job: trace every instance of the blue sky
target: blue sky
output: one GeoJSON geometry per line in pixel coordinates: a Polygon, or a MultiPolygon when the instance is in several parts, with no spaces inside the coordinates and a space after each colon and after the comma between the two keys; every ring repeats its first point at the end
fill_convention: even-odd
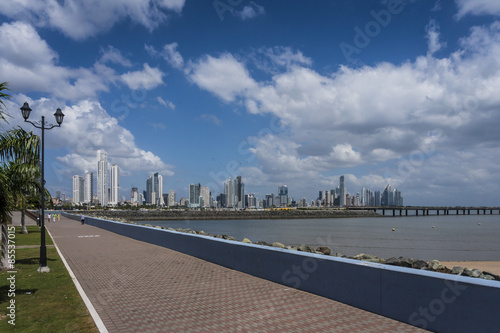
{"type": "Polygon", "coordinates": [[[247,191],[261,198],[286,183],[293,198],[315,199],[319,191],[338,187],[339,175],[345,175],[347,191],[353,195],[364,187],[381,191],[387,183],[402,191],[407,205],[500,205],[498,194],[500,181],[499,133],[500,79],[500,2],[485,0],[423,1],[257,1],[121,0],[99,1],[11,0],[0,7],[0,80],[9,82],[12,99],[6,103],[11,117],[3,129],[19,126],[36,131],[22,121],[19,107],[28,100],[36,120],[43,114],[50,119],[59,106],[67,116],[62,126],[46,133],[46,176],[48,189],[72,195],[72,176],[88,170],[96,172],[96,150],[107,150],[109,162],[121,166],[121,194],[129,198],[131,185],[144,189],[148,174],[159,171],[164,177],[164,193],[171,189],[186,197],[189,182],[211,187],[214,196],[221,192],[224,178],[242,175],[247,191]]]}

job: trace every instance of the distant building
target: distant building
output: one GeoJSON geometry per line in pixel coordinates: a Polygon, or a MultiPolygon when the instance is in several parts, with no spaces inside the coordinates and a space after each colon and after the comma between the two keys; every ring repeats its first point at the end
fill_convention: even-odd
{"type": "Polygon", "coordinates": [[[188,189],[189,195],[189,207],[193,208],[197,208],[200,207],[200,203],[199,201],[201,185],[200,183],[196,184],[189,184],[189,191],[188,189]]]}
{"type": "Polygon", "coordinates": [[[78,175],[74,175],[73,178],[73,202],[76,204],[80,204],[84,202],[84,178],[78,175]]]}
{"type": "Polygon", "coordinates": [[[169,191],[168,202],[168,206],[171,207],[175,206],[176,204],[176,195],[175,191],[171,190],[169,191]]]}
{"type": "Polygon", "coordinates": [[[118,205],[120,199],[119,198],[119,169],[118,165],[114,164],[113,163],[111,167],[110,178],[110,203],[115,206],[118,205]]]}
{"type": "Polygon", "coordinates": [[[340,176],[340,184],[339,188],[340,190],[339,199],[340,197],[339,204],[341,207],[346,206],[346,199],[347,201],[346,194],[346,190],[344,182],[344,175],[340,176]]]}
{"type": "Polygon", "coordinates": [[[90,204],[92,201],[94,195],[93,186],[93,173],[91,172],[86,171],[84,175],[84,203],[90,204]]]}
{"type": "Polygon", "coordinates": [[[282,185],[278,187],[279,202],[280,206],[286,206],[288,203],[288,189],[287,185],[282,185]]]}
{"type": "Polygon", "coordinates": [[[97,198],[100,205],[105,206],[108,204],[108,170],[107,153],[103,150],[98,150],[97,153],[98,162],[97,169],[97,198]]]}

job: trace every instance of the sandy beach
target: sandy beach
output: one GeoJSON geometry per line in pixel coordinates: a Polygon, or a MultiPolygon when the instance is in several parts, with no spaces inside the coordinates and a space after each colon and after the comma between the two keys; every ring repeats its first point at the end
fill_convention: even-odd
{"type": "Polygon", "coordinates": [[[481,269],[479,270],[490,272],[497,275],[500,275],[500,262],[496,261],[445,261],[440,263],[451,269],[456,266],[472,269],[481,269]]]}

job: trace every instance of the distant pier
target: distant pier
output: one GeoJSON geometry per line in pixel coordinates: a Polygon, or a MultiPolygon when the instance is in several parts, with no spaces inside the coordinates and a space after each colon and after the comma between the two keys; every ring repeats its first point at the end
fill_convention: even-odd
{"type": "Polygon", "coordinates": [[[458,207],[346,207],[347,210],[367,210],[372,211],[383,216],[427,216],[431,215],[435,216],[442,215],[500,215],[500,207],[462,207],[456,206],[458,207]]]}

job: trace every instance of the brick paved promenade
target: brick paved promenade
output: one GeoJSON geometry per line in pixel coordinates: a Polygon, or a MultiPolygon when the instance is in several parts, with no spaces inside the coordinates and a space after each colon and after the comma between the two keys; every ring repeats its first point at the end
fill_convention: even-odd
{"type": "Polygon", "coordinates": [[[424,332],[417,328],[325,298],[261,279],[158,246],[138,241],[68,219],[63,217],[60,222],[46,224],[53,238],[109,332],[305,332],[424,332]]]}

